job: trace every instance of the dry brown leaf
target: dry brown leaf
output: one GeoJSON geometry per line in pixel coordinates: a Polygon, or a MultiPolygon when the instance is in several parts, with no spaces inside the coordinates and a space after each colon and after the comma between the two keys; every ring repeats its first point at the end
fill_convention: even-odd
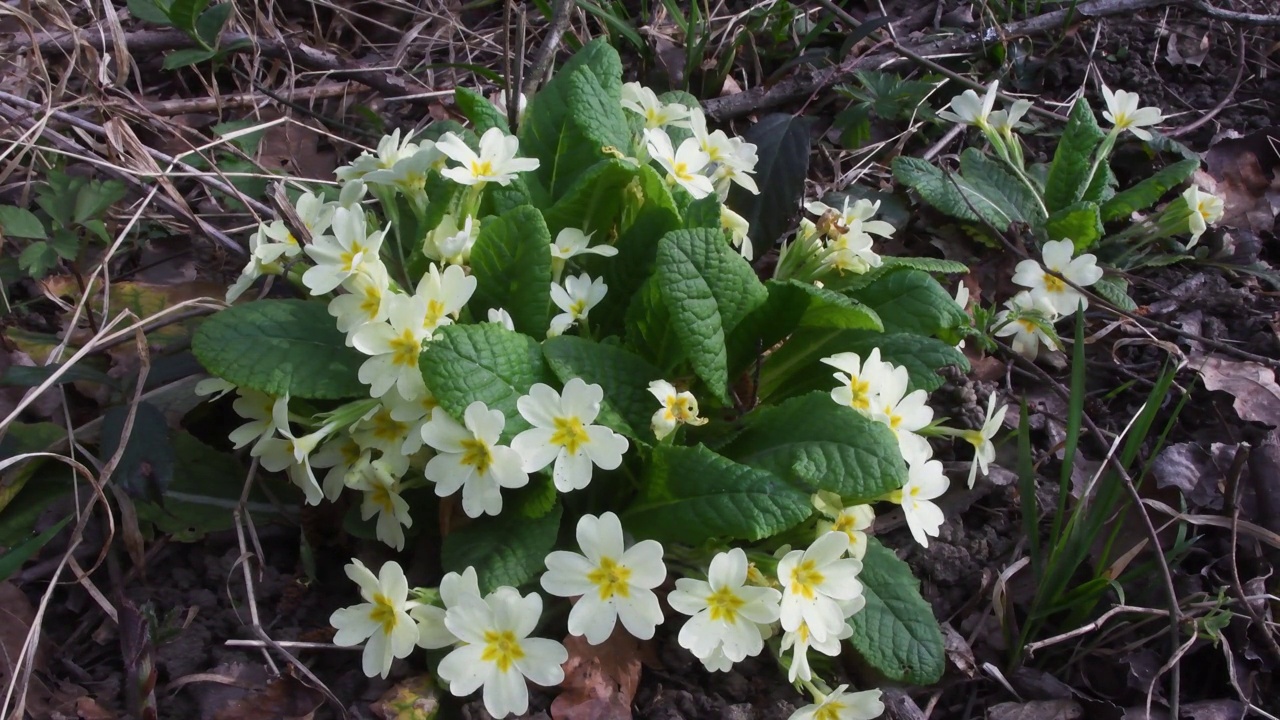
{"type": "Polygon", "coordinates": [[[1224,213],[1220,223],[1225,226],[1249,229],[1256,233],[1271,232],[1275,225],[1275,219],[1280,210],[1280,127],[1271,127],[1240,137],[1217,141],[1204,155],[1206,171],[1197,171],[1194,176],[1196,184],[1222,198],[1224,202],[1224,213]]]}
{"type": "Polygon", "coordinates": [[[200,720],[311,720],[315,712],[324,702],[324,695],[290,674],[270,677],[263,666],[235,663],[223,665],[204,675],[199,680],[186,683],[197,700],[200,720]]]}
{"type": "Polygon", "coordinates": [[[606,642],[596,646],[589,645],[583,637],[570,636],[563,642],[570,656],[564,666],[565,675],[561,694],[555,698],[549,711],[555,720],[628,720],[632,717],[631,706],[638,685],[641,668],[639,641],[619,628],[606,642]]]}
{"type": "Polygon", "coordinates": [[[989,713],[990,720],[1076,720],[1083,717],[1083,708],[1073,700],[1058,700],[1036,701],[1024,703],[1001,703],[990,708],[989,713]]]}
{"type": "MultiPolygon", "coordinates": [[[[8,687],[15,673],[19,668],[27,636],[35,619],[35,611],[26,595],[14,583],[0,581],[0,688],[8,687]]],[[[34,676],[27,690],[27,709],[37,716],[36,708],[47,709],[50,693],[34,676]]],[[[45,653],[38,651],[35,658],[35,669],[42,669],[45,663],[45,653]]]]}
{"type": "Polygon", "coordinates": [[[1158,488],[1174,487],[1180,490],[1194,508],[1222,509],[1223,505],[1223,491],[1227,472],[1239,446],[1214,442],[1207,451],[1197,443],[1187,442],[1166,446],[1153,461],[1152,472],[1158,488]]]}
{"type": "Polygon", "coordinates": [[[1254,362],[1229,360],[1217,355],[1192,355],[1189,364],[1201,373],[1206,387],[1210,390],[1218,390],[1226,392],[1235,398],[1233,406],[1242,420],[1259,422],[1275,427],[1280,427],[1280,388],[1271,369],[1254,362]]]}
{"type": "Polygon", "coordinates": [[[381,698],[371,706],[371,712],[381,720],[433,720],[440,710],[439,694],[431,675],[423,674],[402,681],[383,694],[381,698]]]}

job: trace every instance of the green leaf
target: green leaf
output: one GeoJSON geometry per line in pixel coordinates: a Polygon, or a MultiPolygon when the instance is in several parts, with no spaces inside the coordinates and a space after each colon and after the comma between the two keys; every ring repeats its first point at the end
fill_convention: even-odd
{"type": "Polygon", "coordinates": [[[654,449],[653,459],[637,502],[623,514],[623,524],[634,534],[663,541],[698,545],[709,540],[759,540],[779,533],[805,520],[812,512],[808,494],[793,487],[772,473],[736,463],[700,445],[693,447],[662,445],[654,449]]]}
{"type": "Polygon", "coordinates": [[[754,363],[764,354],[792,333],[798,326],[812,302],[810,293],[799,282],[770,280],[766,284],[768,296],[765,302],[748,314],[728,336],[726,343],[728,351],[730,377],[735,377],[754,363]]]}
{"type": "MultiPolygon", "coordinates": [[[[33,366],[11,365],[0,377],[0,385],[23,387],[35,387],[43,383],[62,367],[66,363],[56,363],[51,365],[33,366]]],[[[112,388],[120,387],[115,379],[98,370],[78,362],[61,374],[55,384],[62,384],[79,381],[99,383],[112,388]]]]}
{"type": "Polygon", "coordinates": [[[783,113],[767,115],[745,133],[742,139],[757,146],[757,161],[754,174],[760,193],[753,194],[736,185],[731,188],[727,204],[750,223],[749,238],[753,244],[755,257],[761,257],[787,231],[803,197],[805,180],[808,172],[811,143],[810,127],[813,121],[809,118],[783,113]]]}
{"type": "Polygon", "coordinates": [[[54,230],[52,238],[48,241],[49,245],[59,257],[68,260],[72,260],[78,256],[81,248],[81,240],[76,231],[60,227],[54,230]]]}
{"type": "Polygon", "coordinates": [[[886,332],[909,332],[927,336],[968,322],[968,317],[945,289],[928,273],[912,269],[903,269],[891,272],[852,294],[855,299],[861,301],[879,317],[886,332]]]}
{"type": "Polygon", "coordinates": [[[473,312],[480,318],[488,308],[502,308],[508,311],[517,330],[538,337],[546,336],[549,321],[551,272],[550,246],[552,239],[541,214],[534,207],[526,205],[514,209],[500,216],[484,219],[471,253],[471,266],[477,281],[477,287],[472,303],[473,312]]]}
{"type": "Polygon", "coordinates": [[[528,336],[509,331],[497,324],[485,323],[473,325],[449,325],[437,330],[432,340],[426,344],[419,360],[426,383],[440,403],[456,420],[462,418],[466,407],[476,401],[482,401],[491,409],[499,409],[507,420],[506,432],[510,434],[522,427],[527,427],[517,409],[516,402],[536,382],[550,383],[552,379],[545,366],[539,344],[528,336]]]}
{"type": "Polygon", "coordinates": [[[1047,208],[1052,213],[1067,207],[1082,199],[1091,181],[1090,172],[1095,154],[1105,135],[1098,126],[1092,110],[1085,98],[1081,97],[1072,108],[1067,125],[1060,139],[1047,177],[1044,197],[1047,208]]]}
{"type": "Polygon", "coordinates": [[[1071,239],[1077,253],[1083,252],[1103,236],[1103,226],[1098,204],[1092,202],[1082,201],[1056,211],[1046,222],[1045,227],[1049,240],[1071,239]]]}
{"type": "Polygon", "coordinates": [[[37,216],[26,209],[10,205],[0,205],[0,236],[41,240],[47,239],[46,229],[37,216]]]}
{"type": "Polygon", "coordinates": [[[721,203],[714,193],[690,204],[686,209],[684,215],[684,225],[685,229],[706,228],[718,230],[722,229],[721,220],[721,203]]]}
{"type": "Polygon", "coordinates": [[[614,145],[624,152],[629,141],[629,134],[621,106],[621,61],[616,52],[600,38],[583,47],[530,101],[519,130],[520,147],[525,154],[540,159],[540,167],[530,175],[546,192],[549,199],[555,200],[566,192],[578,175],[605,157],[604,146],[614,145]]]}
{"type": "Polygon", "coordinates": [[[55,250],[45,241],[35,241],[22,250],[18,258],[19,267],[33,279],[39,279],[46,275],[52,268],[57,266],[59,257],[55,250]]]}
{"type": "MultiPolygon", "coordinates": [[[[207,534],[231,529],[234,525],[233,512],[242,494],[246,470],[232,455],[210,447],[186,432],[176,430],[172,435],[174,466],[173,479],[163,496],[163,505],[141,501],[137,503],[138,517],[179,542],[198,542],[207,534]]],[[[252,489],[248,505],[249,513],[260,523],[280,515],[295,495],[301,495],[293,485],[280,482],[270,486],[272,497],[263,491],[261,477],[252,489]]]]}
{"type": "Polygon", "coordinates": [[[766,301],[768,293],[746,261],[728,246],[721,232],[707,229],[672,231],[659,240],[655,276],[662,300],[671,317],[672,329],[695,372],[707,385],[711,394],[725,404],[729,404],[728,371],[726,337],[750,312],[766,301]]]}
{"type": "Polygon", "coordinates": [[[13,547],[8,548],[6,552],[0,556],[0,582],[3,582],[20,570],[25,562],[29,559],[45,545],[73,519],[74,515],[68,514],[61,520],[37,535],[13,547]]]}
{"type": "Polygon", "coordinates": [[[643,358],[622,347],[597,342],[574,336],[562,336],[549,339],[542,344],[543,352],[552,370],[563,383],[576,376],[588,383],[600,385],[605,393],[598,422],[636,441],[653,442],[652,433],[648,430],[651,418],[661,405],[648,390],[649,383],[662,378],[661,371],[643,358]]]}
{"type": "Polygon", "coordinates": [[[569,227],[580,229],[587,233],[597,233],[594,239],[597,244],[606,241],[619,218],[626,198],[625,190],[637,175],[638,169],[634,164],[615,158],[608,158],[597,163],[580,176],[561,198],[544,212],[546,224],[553,238],[564,228],[569,227]]]}
{"type": "Polygon", "coordinates": [[[1034,192],[997,162],[974,148],[968,148],[960,156],[960,167],[965,180],[978,192],[1000,210],[1002,214],[1014,221],[1037,227],[1045,221],[1045,214],[1034,192]]]}
{"type": "Polygon", "coordinates": [[[1168,192],[1179,185],[1192,175],[1200,166],[1200,160],[1196,158],[1179,161],[1164,168],[1130,188],[1118,193],[1102,204],[1101,215],[1103,222],[1109,222],[1126,218],[1132,214],[1146,209],[1154,205],[1168,192]]]}
{"type": "Polygon", "coordinates": [[[1135,312],[1139,308],[1128,294],[1128,282],[1124,278],[1113,275],[1106,275],[1089,288],[1117,307],[1128,312],[1135,312]]]}
{"type": "Polygon", "coordinates": [[[175,50],[166,56],[163,63],[163,69],[172,70],[200,63],[212,58],[217,54],[217,50],[208,50],[196,48],[175,50]]]}
{"type": "Polygon", "coordinates": [[[130,434],[124,438],[123,432],[129,411],[127,406],[119,405],[109,408],[103,417],[101,455],[105,458],[113,457],[121,443],[125,443],[124,451],[110,478],[134,497],[158,500],[174,477],[174,454],[167,422],[163,413],[150,403],[140,402],[136,407],[130,434]]]}
{"type": "Polygon", "coordinates": [[[620,234],[614,246],[619,250],[618,255],[601,262],[598,269],[609,290],[602,301],[591,313],[592,323],[601,327],[612,328],[620,325],[632,306],[637,293],[650,277],[657,251],[657,244],[654,240],[681,226],[679,212],[665,182],[654,169],[646,165],[640,168],[636,178],[625,189],[626,206],[620,234]]]}
{"type": "Polygon", "coordinates": [[[346,345],[345,335],[337,329],[323,302],[300,300],[261,300],[231,307],[218,313],[204,322],[193,336],[192,350],[203,366],[211,373],[239,386],[277,396],[287,394],[294,398],[336,399],[366,396],[368,391],[356,374],[367,357],[346,345]]]}
{"type": "Polygon", "coordinates": [[[488,130],[495,127],[508,134],[509,130],[507,119],[501,112],[480,93],[465,87],[456,87],[455,92],[455,102],[462,113],[472,124],[477,134],[482,134],[488,130]]]}
{"type": "Polygon", "coordinates": [[[804,292],[810,296],[810,303],[800,322],[801,327],[822,327],[872,330],[879,332],[884,330],[883,322],[875,311],[858,301],[831,290],[791,280],[804,292]]]}
{"type": "Polygon", "coordinates": [[[209,4],[209,0],[173,0],[168,9],[168,15],[174,27],[192,35],[196,34],[196,19],[209,4]]]}
{"type": "Polygon", "coordinates": [[[144,22],[165,26],[172,25],[169,15],[169,0],[127,0],[127,6],[131,15],[135,18],[144,22]]]}
{"type": "Polygon", "coordinates": [[[202,13],[196,21],[196,34],[208,47],[218,47],[220,35],[234,8],[234,2],[228,1],[210,7],[202,13]]]}
{"type": "Polygon", "coordinates": [[[684,358],[681,342],[676,332],[656,278],[651,278],[636,293],[625,317],[625,333],[627,345],[642,355],[661,370],[664,375],[669,374],[684,358]]]}
{"type": "Polygon", "coordinates": [[[501,586],[519,587],[532,579],[544,570],[545,557],[554,548],[563,512],[558,502],[553,510],[536,519],[522,519],[515,523],[507,516],[483,517],[447,534],[441,546],[441,563],[445,571],[460,573],[468,567],[475,567],[481,594],[486,594],[501,586]]]}
{"type": "Polygon", "coordinates": [[[836,493],[848,503],[869,503],[905,484],[907,471],[896,439],[887,426],[865,417],[851,408],[837,404],[828,393],[815,392],[757,411],[747,421],[746,428],[721,452],[735,461],[768,471],[807,493],[821,489],[836,493]]]}
{"type": "Polygon", "coordinates": [[[945,668],[945,657],[941,630],[930,606],[920,595],[919,584],[908,566],[874,538],[870,538],[859,579],[862,583],[866,606],[851,617],[848,623],[853,632],[848,642],[866,661],[892,681],[918,685],[929,685],[940,679],[945,668]]]}
{"type": "Polygon", "coordinates": [[[922,159],[900,156],[893,160],[893,174],[897,180],[917,191],[923,200],[941,212],[959,219],[987,223],[1002,231],[1008,228],[1009,224],[1020,218],[998,197],[989,197],[959,174],[946,172],[922,159]]]}
{"type": "Polygon", "coordinates": [[[864,358],[875,348],[879,348],[882,360],[905,367],[910,377],[909,389],[936,390],[944,381],[936,372],[943,367],[956,366],[967,371],[970,366],[963,353],[950,344],[937,339],[906,333],[881,333],[859,330],[833,330],[821,328],[801,328],[792,335],[786,344],[769,355],[765,362],[761,378],[760,396],[774,401],[817,390],[828,391],[836,384],[832,376],[835,370],[824,364],[819,364],[820,359],[841,352],[853,352],[864,358]]]}

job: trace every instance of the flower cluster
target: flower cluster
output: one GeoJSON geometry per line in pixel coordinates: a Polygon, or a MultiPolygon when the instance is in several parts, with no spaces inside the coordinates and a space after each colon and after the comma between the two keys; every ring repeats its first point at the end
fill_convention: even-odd
{"type": "Polygon", "coordinates": [[[791,279],[822,284],[838,283],[844,277],[861,275],[882,266],[884,260],[873,249],[874,236],[889,238],[896,231],[892,225],[882,220],[873,219],[880,207],[880,202],[861,199],[853,201],[846,196],[840,207],[832,207],[820,201],[812,201],[805,204],[804,209],[816,216],[816,220],[802,218],[795,238],[782,247],[775,276],[779,280],[791,279]]]}

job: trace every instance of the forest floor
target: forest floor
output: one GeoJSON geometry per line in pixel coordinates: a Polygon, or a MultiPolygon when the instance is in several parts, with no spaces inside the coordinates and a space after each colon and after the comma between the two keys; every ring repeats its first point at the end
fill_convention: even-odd
{"type": "MultiPolygon", "coordinates": [[[[912,111],[921,100],[936,110],[965,88],[910,59],[892,53],[905,46],[980,84],[999,77],[1002,89],[1063,115],[1080,92],[1101,108],[1101,85],[1129,90],[1166,113],[1162,133],[1205,159],[1201,178],[1227,197],[1228,217],[1201,240],[1209,251],[1198,261],[1134,270],[1128,277],[1138,309],[1128,318],[1094,307],[1085,315],[1087,415],[1100,434],[1083,432],[1073,458],[1065,458],[1070,359],[1059,354],[1034,367],[969,348],[970,374],[953,373],[931,399],[938,415],[978,422],[991,392],[1011,403],[1007,429],[1017,429],[1019,402],[1027,403],[1031,466],[1039,479],[1034,503],[1019,491],[1016,442],[1003,443],[990,479],[947,493],[943,534],[926,549],[913,544],[899,514],[880,517],[871,532],[897,540],[945,631],[948,672],[932,687],[886,688],[887,717],[897,719],[1170,719],[1170,687],[1178,687],[1181,719],[1204,720],[1280,716],[1280,656],[1276,570],[1280,557],[1280,248],[1274,229],[1280,194],[1280,6],[1273,0],[1219,0],[1220,13],[1196,3],[1125,0],[1055,3],[884,0],[845,8],[868,32],[856,32],[820,2],[716,2],[692,22],[670,12],[683,3],[580,1],[570,10],[558,57],[594,37],[609,35],[634,80],[697,95],[713,120],[737,135],[769,111],[813,117],[809,198],[853,184],[896,195],[902,224],[889,254],[947,258],[971,265],[966,284],[979,303],[1009,296],[1015,256],[976,242],[935,214],[916,210],[888,167],[897,154],[955,157],[960,137],[912,111]],[[1157,431],[1137,449],[1141,505],[1122,504],[1106,526],[1116,529],[1110,567],[1111,590],[1074,625],[1057,617],[1020,637],[1018,623],[1033,595],[1023,512],[1038,512],[1035,528],[1050,525],[1064,488],[1074,504],[1142,408],[1161,369],[1178,366],[1174,389],[1158,402],[1157,431]],[[1145,523],[1156,527],[1163,552],[1152,552],[1145,523]],[[906,80],[923,81],[931,91],[918,98],[906,80]],[[870,108],[840,87],[874,96],[870,108]],[[855,72],[884,72],[874,87],[855,72]],[[1019,643],[1038,644],[1013,662],[1019,643]]],[[[30,3],[0,2],[0,202],[24,204],[55,162],[73,176],[119,179],[129,197],[103,216],[107,238],[84,258],[109,257],[112,280],[140,317],[173,311],[142,354],[133,334],[90,345],[85,372],[33,399],[18,367],[44,364],[62,338],[105,337],[71,317],[84,263],[55,258],[40,282],[18,266],[21,247],[6,239],[0,253],[5,306],[0,417],[81,428],[90,447],[122,398],[98,378],[147,377],[146,392],[189,388],[200,371],[188,351],[191,323],[213,311],[243,264],[243,243],[259,219],[273,218],[273,175],[322,181],[383,133],[456,116],[451,90],[462,85],[491,93],[520,46],[530,58],[548,37],[544,2],[522,7],[527,37],[515,40],[500,4],[272,0],[236,3],[221,60],[166,70],[165,56],[194,46],[190,36],[133,18],[122,3],[30,3]]],[[[247,471],[225,439],[235,422],[228,403],[211,407],[165,406],[181,467],[220,483],[222,506],[183,517],[94,519],[75,538],[53,526],[85,499],[65,479],[32,482],[14,495],[0,478],[0,549],[50,529],[49,541],[0,581],[0,686],[23,696],[29,718],[123,719],[136,684],[157,681],[160,718],[409,718],[390,709],[398,693],[420,696],[425,664],[399,661],[387,679],[365,678],[355,652],[331,646],[330,613],[357,599],[341,568],[353,555],[371,562],[391,557],[386,548],[338,533],[346,507],[284,508],[247,531],[232,515],[247,471]],[[25,687],[12,674],[33,626],[41,640],[25,687]]],[[[617,666],[577,681],[624,699],[636,717],[783,720],[805,701],[764,656],[711,675],[668,634],[615,651],[617,666]]],[[[604,717],[553,699],[560,690],[534,689],[531,718],[604,717]]],[[[1158,158],[1127,146],[1114,164],[1121,179],[1149,175],[1158,158]]],[[[487,719],[480,701],[458,702],[441,693],[448,714],[487,719]]],[[[1029,137],[1031,153],[1043,156],[1059,126],[1029,137]]],[[[0,459],[40,442],[10,433],[0,459]]],[[[439,576],[424,560],[405,564],[411,579],[439,576]]],[[[867,670],[849,663],[834,674],[865,679],[867,670]]]]}

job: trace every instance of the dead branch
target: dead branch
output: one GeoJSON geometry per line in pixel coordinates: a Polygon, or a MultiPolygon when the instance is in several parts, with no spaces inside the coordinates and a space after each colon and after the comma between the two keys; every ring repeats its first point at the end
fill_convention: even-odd
{"type": "Polygon", "coordinates": [[[1000,32],[990,29],[912,46],[903,46],[890,40],[890,52],[848,59],[833,67],[807,71],[802,70],[771,86],[763,86],[725,97],[712,99],[703,103],[704,111],[715,119],[722,121],[778,106],[806,97],[852,78],[856,71],[864,69],[882,69],[913,61],[907,53],[923,58],[970,53],[1003,37],[1040,35],[1081,19],[1107,17],[1170,4],[1169,0],[1090,0],[1065,9],[1055,11],[1003,26],[1000,32]]]}
{"type": "MultiPolygon", "coordinates": [[[[241,32],[225,31],[220,38],[220,46],[227,47],[238,43],[244,45],[233,52],[253,51],[269,59],[289,60],[310,69],[328,73],[333,78],[345,78],[359,82],[388,96],[405,96],[432,90],[412,76],[396,72],[399,68],[365,67],[301,42],[263,38],[241,32]]],[[[109,37],[91,29],[59,33],[38,33],[28,36],[16,36],[0,48],[0,55],[36,47],[43,53],[56,52],[70,53],[76,47],[87,46],[101,52],[109,37]]],[[[194,47],[194,41],[179,29],[133,31],[122,35],[129,52],[136,58],[167,51],[194,47]]]]}
{"type": "Polygon", "coordinates": [[[1213,18],[1237,24],[1260,26],[1280,26],[1280,13],[1266,14],[1260,14],[1240,12],[1223,9],[1203,0],[1189,3],[1191,7],[1213,18]]]}

